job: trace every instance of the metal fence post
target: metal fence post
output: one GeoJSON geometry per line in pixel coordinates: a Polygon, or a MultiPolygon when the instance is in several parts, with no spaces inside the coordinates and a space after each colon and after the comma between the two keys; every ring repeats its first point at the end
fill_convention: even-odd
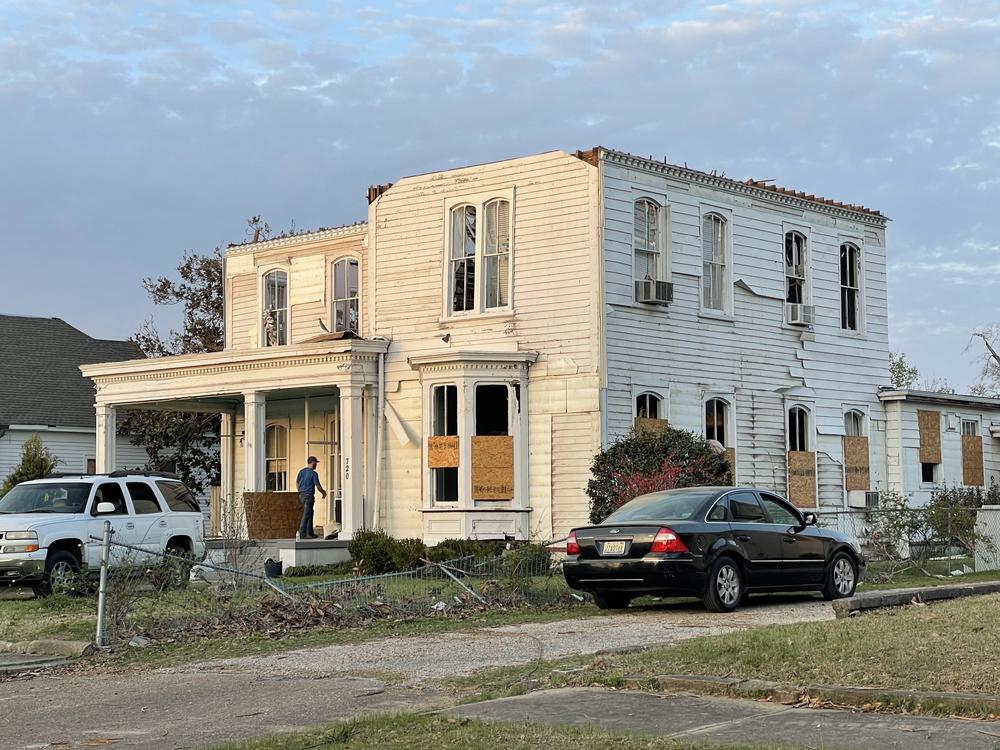
{"type": "Polygon", "coordinates": [[[106,646],[105,619],[109,557],[110,544],[112,531],[110,520],[104,520],[103,527],[100,578],[97,619],[97,626],[95,643],[99,647],[106,646]]]}

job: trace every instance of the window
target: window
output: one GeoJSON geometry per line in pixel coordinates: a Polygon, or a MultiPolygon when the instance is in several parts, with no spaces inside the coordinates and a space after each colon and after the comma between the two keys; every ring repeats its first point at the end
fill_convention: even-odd
{"type": "Polygon", "coordinates": [[[266,427],[265,434],[265,447],[266,487],[267,491],[284,491],[288,490],[287,481],[288,468],[287,463],[288,442],[286,426],[273,424],[266,427]]]}
{"type": "Polygon", "coordinates": [[[851,437],[859,437],[864,436],[864,414],[857,410],[850,410],[845,413],[844,420],[845,435],[851,437]]]}
{"type": "Polygon", "coordinates": [[[772,523],[795,527],[800,526],[800,520],[795,513],[776,497],[761,492],[760,499],[772,523]]]}
{"type": "Polygon", "coordinates": [[[634,277],[636,281],[647,280],[662,280],[658,267],[661,244],[659,218],[660,207],[648,198],[635,201],[634,208],[633,245],[635,258],[634,263],[634,277]]]}
{"type": "Polygon", "coordinates": [[[852,244],[847,243],[840,245],[841,320],[841,329],[846,330],[858,331],[860,327],[861,306],[860,301],[860,274],[861,268],[860,249],[852,244]]]}
{"type": "Polygon", "coordinates": [[[727,441],[728,417],[728,403],[718,398],[711,398],[706,403],[705,426],[705,436],[707,440],[715,440],[724,447],[730,447],[727,441]]]}
{"type": "Polygon", "coordinates": [[[263,275],[263,346],[282,346],[288,344],[288,276],[285,271],[275,270],[263,275]]]}
{"type": "Polygon", "coordinates": [[[925,463],[921,462],[921,482],[926,483],[937,483],[937,476],[939,464],[929,463],[925,463]]]}
{"type": "MultiPolygon", "coordinates": [[[[458,436],[458,389],[456,385],[439,385],[432,388],[432,434],[436,436],[458,436]]],[[[459,496],[458,466],[432,468],[432,492],[434,502],[458,502],[459,496]]]]}
{"type": "Polygon", "coordinates": [[[747,523],[766,522],[766,518],[764,512],[759,503],[756,496],[750,492],[739,492],[728,495],[729,505],[733,522],[747,523]]]}
{"type": "Polygon", "coordinates": [[[183,484],[179,482],[163,481],[154,482],[162,494],[170,510],[174,512],[186,512],[201,513],[201,509],[197,500],[187,487],[183,484]]]}
{"type": "Polygon", "coordinates": [[[788,446],[789,451],[809,451],[809,439],[808,432],[809,418],[808,411],[803,407],[797,406],[790,409],[788,413],[788,446]]]}
{"type": "Polygon", "coordinates": [[[509,306],[510,250],[510,201],[497,199],[487,203],[484,208],[485,222],[485,232],[483,254],[485,269],[484,290],[486,310],[509,306]]]}
{"type": "Polygon", "coordinates": [[[341,426],[339,407],[328,416],[329,427],[328,440],[328,484],[330,496],[334,504],[333,519],[338,522],[342,521],[340,501],[342,497],[341,458],[342,454],[341,441],[341,426]]]}
{"type": "Polygon", "coordinates": [[[96,459],[92,458],[87,458],[86,461],[85,473],[89,475],[96,474],[96,459]]]}
{"type": "Polygon", "coordinates": [[[786,287],[786,302],[796,304],[805,304],[807,287],[807,260],[806,237],[798,231],[790,231],[785,234],[785,265],[786,287]]]}
{"type": "Polygon", "coordinates": [[[458,312],[475,310],[475,275],[477,235],[477,209],[473,206],[465,205],[453,209],[451,213],[451,241],[450,246],[452,293],[452,312],[458,312]]]}
{"type": "Polygon", "coordinates": [[[357,259],[351,258],[344,258],[333,263],[332,332],[348,331],[359,334],[359,264],[357,259]]]}
{"type": "Polygon", "coordinates": [[[661,410],[662,400],[658,395],[651,393],[642,393],[636,399],[636,406],[635,417],[640,418],[661,419],[661,410]]]}
{"type": "Polygon", "coordinates": [[[505,384],[476,385],[475,406],[476,410],[475,435],[480,436],[504,436],[509,435],[509,387],[505,384]]]}
{"type": "Polygon", "coordinates": [[[510,306],[512,234],[511,203],[508,199],[492,198],[480,205],[462,204],[451,209],[449,215],[449,265],[448,274],[449,296],[448,309],[450,313],[461,313],[505,308],[510,306]],[[477,277],[477,268],[482,269],[477,277]]]}
{"type": "Polygon", "coordinates": [[[961,434],[964,436],[979,436],[979,421],[963,419],[961,425],[961,434]]]}
{"type": "Polygon", "coordinates": [[[129,493],[132,499],[133,506],[136,514],[151,514],[160,513],[161,509],[153,491],[151,486],[143,482],[128,482],[126,485],[129,493]]]}
{"type": "Polygon", "coordinates": [[[111,513],[101,515],[127,515],[128,512],[121,486],[115,482],[101,484],[96,490],[91,511],[91,515],[98,516],[98,505],[103,502],[111,503],[115,506],[115,510],[111,513]]]}
{"type": "Polygon", "coordinates": [[[707,214],[703,219],[703,290],[702,305],[705,309],[721,311],[725,311],[726,297],[725,283],[726,277],[726,221],[718,214],[707,214]]]}
{"type": "Polygon", "coordinates": [[[726,499],[723,499],[716,503],[707,515],[706,520],[711,522],[716,521],[722,522],[731,520],[728,507],[728,503],[726,499]]]}

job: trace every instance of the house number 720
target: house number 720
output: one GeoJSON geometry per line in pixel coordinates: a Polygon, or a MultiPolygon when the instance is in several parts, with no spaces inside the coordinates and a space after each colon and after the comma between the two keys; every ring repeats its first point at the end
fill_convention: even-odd
{"type": "Polygon", "coordinates": [[[345,458],[344,471],[344,476],[345,480],[350,480],[350,460],[347,458],[345,458]]]}

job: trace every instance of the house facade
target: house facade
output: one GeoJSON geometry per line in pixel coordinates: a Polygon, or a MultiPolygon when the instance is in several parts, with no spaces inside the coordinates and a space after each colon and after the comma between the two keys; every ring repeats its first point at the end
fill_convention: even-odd
{"type": "Polygon", "coordinates": [[[317,502],[316,523],[348,539],[357,529],[376,526],[433,543],[451,537],[552,539],[587,520],[586,484],[593,455],[640,420],[662,420],[712,438],[731,456],[739,483],[764,485],[786,493],[801,507],[841,508],[866,502],[866,492],[890,482],[886,449],[887,411],[878,389],[889,385],[884,217],[877,212],[749,181],[743,182],[600,148],[571,154],[562,151],[410,177],[370,189],[367,222],[231,247],[225,256],[226,347],[223,352],[83,367],[97,387],[98,467],[106,466],[114,444],[114,414],[121,408],[171,408],[217,412],[222,415],[223,499],[235,508],[245,492],[289,493],[307,456],[316,455],[331,499],[317,502]]]}

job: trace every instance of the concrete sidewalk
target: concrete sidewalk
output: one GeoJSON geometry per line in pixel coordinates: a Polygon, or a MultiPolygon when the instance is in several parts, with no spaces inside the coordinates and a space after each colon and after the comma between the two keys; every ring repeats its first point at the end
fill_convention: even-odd
{"type": "Polygon", "coordinates": [[[565,688],[455,707],[444,712],[447,716],[511,722],[584,727],[689,740],[708,746],[731,743],[762,744],[801,749],[860,750],[903,748],[910,750],[994,750],[1000,747],[1000,722],[941,719],[890,714],[858,713],[842,710],[818,710],[757,701],[683,695],[667,695],[596,688],[565,688]]]}

